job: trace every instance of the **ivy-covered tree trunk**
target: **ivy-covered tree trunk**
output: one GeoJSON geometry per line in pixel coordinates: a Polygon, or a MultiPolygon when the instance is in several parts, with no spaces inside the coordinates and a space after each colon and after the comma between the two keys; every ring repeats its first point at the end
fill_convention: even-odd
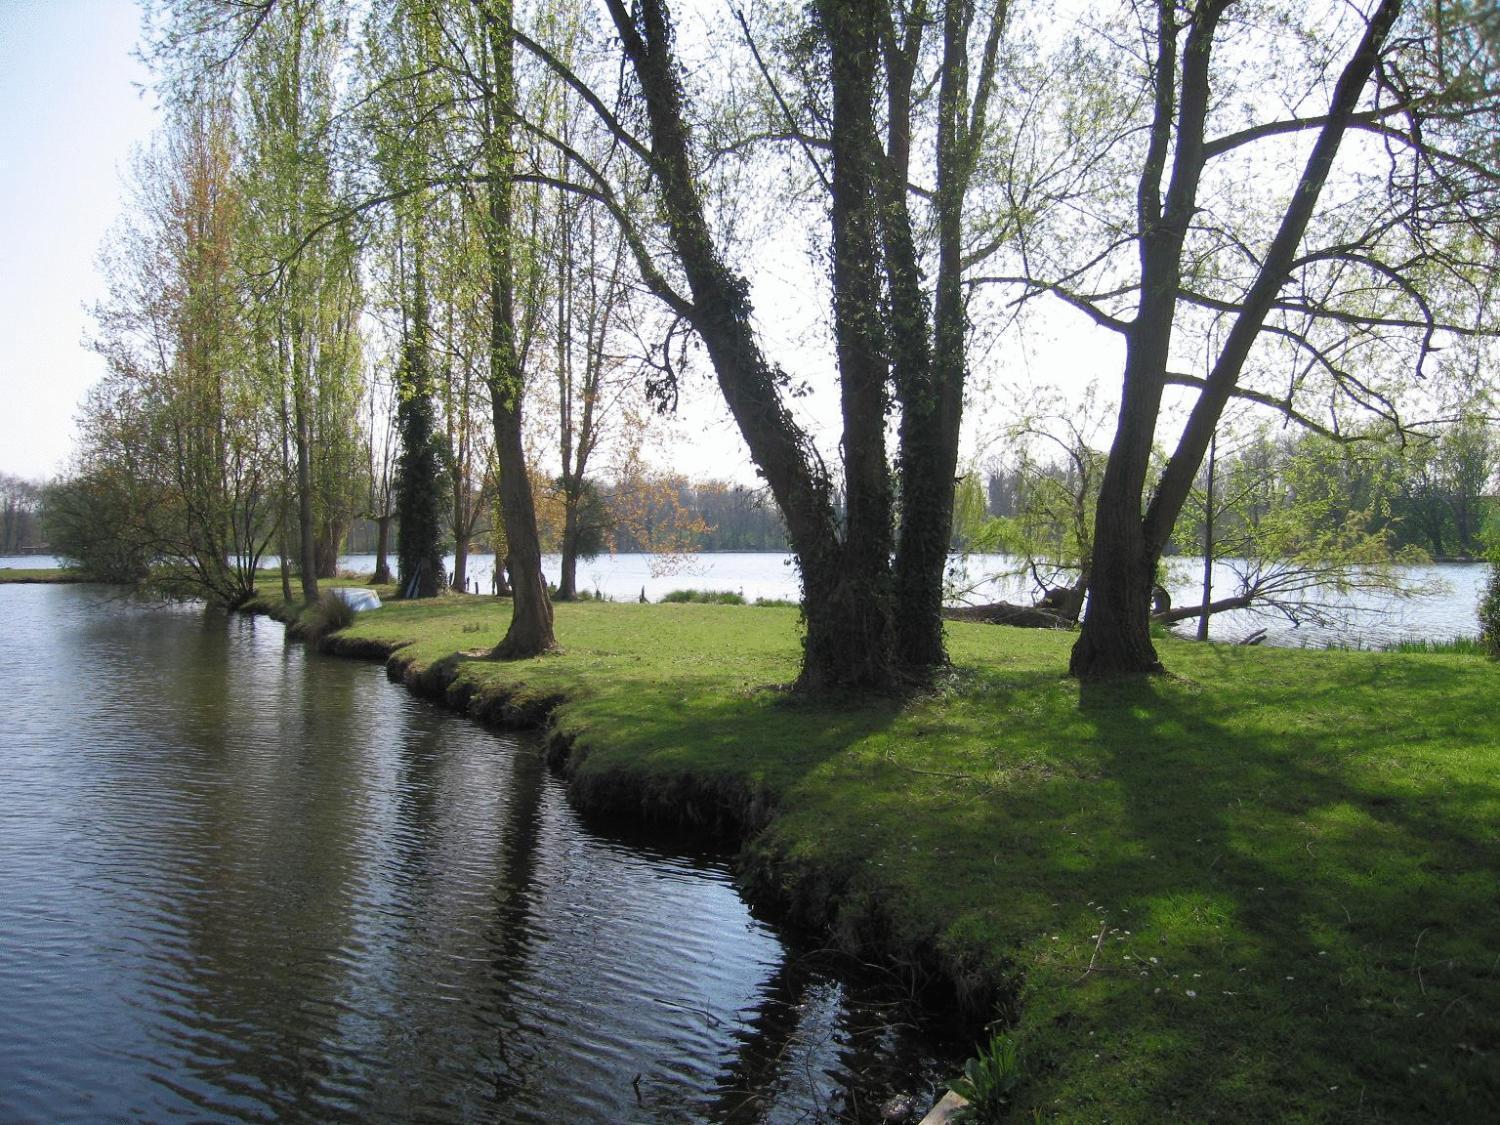
{"type": "MultiPolygon", "coordinates": [[[[858,545],[853,553],[845,552],[845,533],[833,505],[833,485],[809,438],[797,425],[780,396],[788,376],[767,360],[756,339],[747,283],[725,265],[714,243],[692,153],[672,40],[671,20],[663,0],[643,0],[631,10],[620,0],[606,0],[624,49],[641,87],[652,138],[652,157],[672,245],[691,292],[691,301],[673,294],[658,275],[649,282],[694,328],[707,348],[724,399],[783,515],[803,581],[804,653],[798,684],[804,690],[888,690],[895,683],[890,641],[889,577],[875,566],[882,544],[889,544],[889,510],[882,530],[870,511],[881,486],[871,477],[877,463],[883,475],[883,431],[879,457],[873,452],[874,427],[863,413],[873,407],[883,428],[884,386],[871,386],[872,370],[858,372],[843,399],[846,427],[854,420],[854,433],[845,435],[845,457],[852,460],[851,484],[858,490],[849,525],[858,545]]],[[[858,363],[867,346],[858,339],[857,315],[878,316],[878,305],[859,312],[848,307],[841,343],[858,363]]],[[[841,267],[852,280],[868,269],[868,247],[852,247],[841,267]]],[[[871,237],[845,203],[845,215],[858,239],[871,237]]],[[[844,139],[858,149],[868,145],[867,136],[844,139]]]]}
{"type": "Polygon", "coordinates": [[[396,517],[398,525],[398,584],[401,597],[434,597],[440,592],[445,572],[441,548],[441,460],[437,441],[432,381],[427,353],[428,315],[424,279],[419,256],[413,270],[413,297],[399,377],[397,417],[401,445],[396,494],[396,517]]]}

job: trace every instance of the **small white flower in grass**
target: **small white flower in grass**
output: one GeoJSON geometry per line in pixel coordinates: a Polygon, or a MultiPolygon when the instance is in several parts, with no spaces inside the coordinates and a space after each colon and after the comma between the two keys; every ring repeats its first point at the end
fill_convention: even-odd
{"type": "Polygon", "coordinates": [[[1151,956],[1147,959],[1153,964],[1158,964],[1158,958],[1154,956],[1151,956]]]}
{"type": "Polygon", "coordinates": [[[1197,998],[1197,992],[1191,989],[1186,990],[1187,998],[1197,998]]]}

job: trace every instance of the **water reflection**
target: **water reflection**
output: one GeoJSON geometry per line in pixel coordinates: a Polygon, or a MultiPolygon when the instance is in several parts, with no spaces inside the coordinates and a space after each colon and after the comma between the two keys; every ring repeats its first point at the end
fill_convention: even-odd
{"type": "Polygon", "coordinates": [[[0,1119],[173,1118],[248,1120],[748,1121],[875,1120],[886,1090],[931,1093],[945,1069],[907,1018],[851,992],[818,959],[790,958],[776,934],[748,915],[719,857],[648,848],[583,826],[533,746],[494,737],[408,697],[373,667],[329,660],[283,644],[279,625],[180,608],[141,607],[74,586],[0,589],[0,673],[13,690],[0,767],[0,1011],[0,1119]]]}

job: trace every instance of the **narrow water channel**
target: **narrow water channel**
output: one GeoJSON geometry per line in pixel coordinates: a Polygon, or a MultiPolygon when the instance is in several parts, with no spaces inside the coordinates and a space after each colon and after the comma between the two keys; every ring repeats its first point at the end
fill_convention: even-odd
{"type": "Polygon", "coordinates": [[[820,957],[794,951],[749,912],[734,890],[725,859],[622,838],[583,824],[531,742],[497,736],[410,697],[377,668],[310,654],[270,621],[122,601],[95,587],[0,587],[0,1121],[217,1120],[612,1122],[881,1120],[881,1104],[902,1091],[927,1104],[948,1067],[905,1009],[874,989],[850,984],[820,957]]]}

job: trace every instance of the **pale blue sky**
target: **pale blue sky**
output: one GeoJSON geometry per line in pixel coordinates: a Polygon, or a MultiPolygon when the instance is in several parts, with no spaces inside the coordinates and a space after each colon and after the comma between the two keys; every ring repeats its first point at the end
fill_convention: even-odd
{"type": "Polygon", "coordinates": [[[64,467],[72,441],[74,412],[83,393],[102,373],[102,363],[81,344],[88,326],[84,308],[103,293],[93,264],[100,244],[119,213],[122,177],[132,146],[146,140],[153,125],[152,103],[131,85],[146,81],[146,70],[131,56],[139,32],[139,12],[134,0],[0,0],[0,470],[32,478],[49,477],[64,467]]]}

